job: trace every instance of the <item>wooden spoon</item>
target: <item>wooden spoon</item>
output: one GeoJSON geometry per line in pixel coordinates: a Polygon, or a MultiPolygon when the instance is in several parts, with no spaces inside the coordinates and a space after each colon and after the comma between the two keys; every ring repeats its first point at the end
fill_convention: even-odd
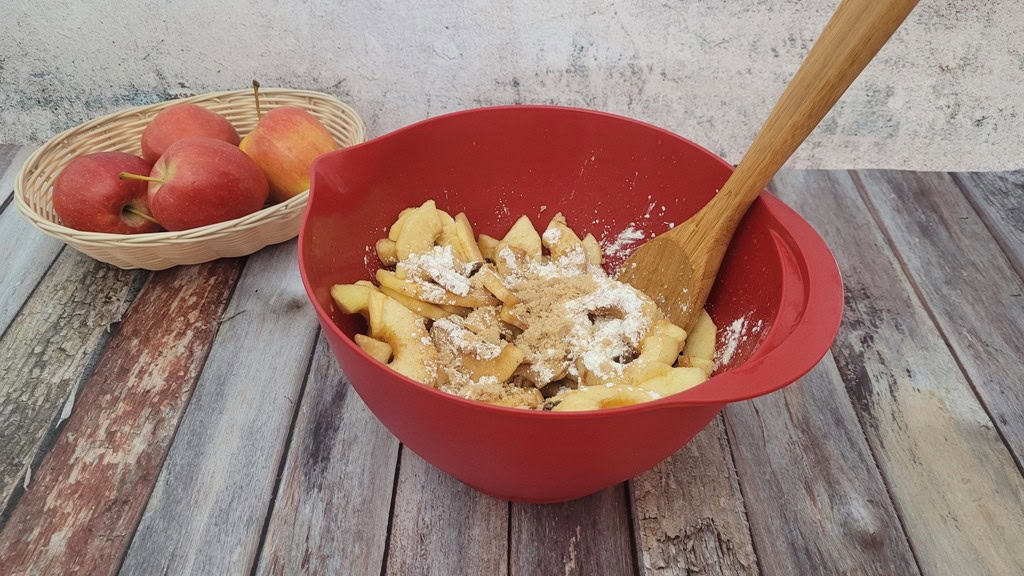
{"type": "Polygon", "coordinates": [[[820,121],[917,4],[917,0],[843,0],[782,95],[738,166],[714,198],[688,220],[639,247],[623,265],[617,278],[638,288],[653,298],[672,321],[689,330],[697,319],[716,277],[721,261],[738,224],[747,210],[778,170],[820,121]]]}

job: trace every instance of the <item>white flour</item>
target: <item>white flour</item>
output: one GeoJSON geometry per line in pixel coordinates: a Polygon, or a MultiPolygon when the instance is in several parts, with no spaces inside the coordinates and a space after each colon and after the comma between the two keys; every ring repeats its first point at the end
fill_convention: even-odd
{"type": "Polygon", "coordinates": [[[552,227],[547,229],[544,233],[542,237],[544,242],[550,245],[557,244],[561,237],[561,229],[556,227],[552,227]]]}
{"type": "Polygon", "coordinates": [[[602,251],[605,256],[611,259],[622,259],[629,255],[633,246],[637,241],[642,240],[646,237],[646,233],[631,223],[614,238],[611,242],[603,243],[602,247],[602,251]]]}
{"type": "Polygon", "coordinates": [[[430,252],[419,254],[412,254],[405,260],[398,263],[397,270],[404,272],[408,278],[417,279],[429,278],[445,289],[457,295],[464,296],[468,294],[470,289],[469,275],[472,269],[470,265],[464,264],[455,257],[454,252],[451,246],[435,246],[430,252]]]}
{"type": "Polygon", "coordinates": [[[714,364],[716,370],[730,363],[740,346],[752,335],[759,333],[763,324],[760,319],[754,324],[749,323],[750,312],[736,319],[730,324],[722,329],[721,336],[722,345],[716,352],[714,364]]]}
{"type": "Polygon", "coordinates": [[[501,352],[501,345],[485,341],[475,335],[461,325],[462,320],[457,317],[435,319],[432,329],[441,331],[459,353],[468,354],[480,360],[490,360],[498,357],[501,352]]]}

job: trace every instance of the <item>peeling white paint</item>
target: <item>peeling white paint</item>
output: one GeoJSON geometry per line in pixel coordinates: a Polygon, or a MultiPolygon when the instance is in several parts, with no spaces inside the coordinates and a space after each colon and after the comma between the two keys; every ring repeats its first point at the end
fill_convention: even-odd
{"type": "MultiPolygon", "coordinates": [[[[739,0],[732,2],[634,3],[598,1],[491,3],[404,2],[340,3],[318,1],[275,3],[121,0],[104,3],[14,0],[5,4],[0,22],[0,142],[42,141],[68,126],[123,107],[190,93],[246,87],[254,76],[267,85],[327,90],[350,103],[365,117],[371,134],[380,134],[431,115],[475,106],[521,102],[586,106],[628,115],[674,130],[736,163],[838,1],[834,0],[739,0]]],[[[1018,0],[933,0],[919,5],[906,24],[796,155],[792,167],[883,167],[950,170],[1019,168],[1024,162],[1024,3],[1018,0]]]]}
{"type": "Polygon", "coordinates": [[[58,423],[59,424],[63,422],[69,418],[73,410],[74,404],[75,403],[77,390],[72,388],[63,406],[58,423]]]}
{"type": "Polygon", "coordinates": [[[567,556],[564,567],[564,576],[572,576],[578,573],[577,556],[577,546],[581,538],[581,526],[577,525],[575,529],[575,535],[570,537],[567,556]]]}

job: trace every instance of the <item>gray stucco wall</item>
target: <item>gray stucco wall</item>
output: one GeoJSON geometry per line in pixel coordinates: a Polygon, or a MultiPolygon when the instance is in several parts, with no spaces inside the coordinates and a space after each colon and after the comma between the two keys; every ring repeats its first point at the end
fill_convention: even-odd
{"type": "MultiPolygon", "coordinates": [[[[0,8],[0,142],[40,142],[68,126],[119,108],[204,91],[245,87],[254,76],[266,86],[302,87],[334,93],[361,112],[372,134],[380,134],[427,116],[468,107],[506,103],[555,103],[596,108],[644,119],[689,137],[736,162],[838,1],[834,0],[752,0],[657,2],[546,1],[494,2],[344,2],[320,0],[251,3],[241,0],[202,1],[120,0],[97,2],[7,0],[0,8]]],[[[1020,0],[923,0],[908,21],[791,162],[800,167],[888,167],[949,170],[1018,168],[1024,165],[1024,3],[1020,0]]]]}

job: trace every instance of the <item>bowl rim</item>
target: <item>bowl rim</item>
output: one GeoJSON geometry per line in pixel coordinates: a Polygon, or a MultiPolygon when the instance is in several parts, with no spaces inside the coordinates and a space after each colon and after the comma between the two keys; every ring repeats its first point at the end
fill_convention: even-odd
{"type": "MultiPolygon", "coordinates": [[[[345,153],[417,130],[432,123],[466,115],[499,111],[564,111],[613,119],[640,125],[700,150],[732,172],[733,165],[699,144],[663,128],[636,119],[601,111],[576,107],[547,105],[503,105],[465,109],[424,119],[355,145],[322,156],[313,163],[309,196],[298,237],[298,261],[301,280],[322,326],[359,357],[385,373],[436,397],[460,404],[469,409],[484,410],[522,418],[558,419],[613,418],[623,414],[637,414],[647,411],[725,404],[757,397],[785,387],[812,370],[828,351],[839,329],[843,307],[843,284],[835,258],[818,232],[791,208],[764,189],[756,201],[764,205],[787,233],[791,245],[799,248],[798,262],[806,279],[803,310],[790,331],[772,348],[761,354],[758,348],[745,363],[722,373],[713,375],[701,384],[679,393],[643,403],[599,410],[556,412],[499,406],[450,394],[400,374],[372,358],[339,328],[315,296],[307,274],[304,257],[307,225],[316,194],[317,166],[326,156],[345,153]],[[769,384],[758,384],[757,377],[769,384]]],[[[762,341],[768,341],[783,330],[774,321],[762,341]]]]}

